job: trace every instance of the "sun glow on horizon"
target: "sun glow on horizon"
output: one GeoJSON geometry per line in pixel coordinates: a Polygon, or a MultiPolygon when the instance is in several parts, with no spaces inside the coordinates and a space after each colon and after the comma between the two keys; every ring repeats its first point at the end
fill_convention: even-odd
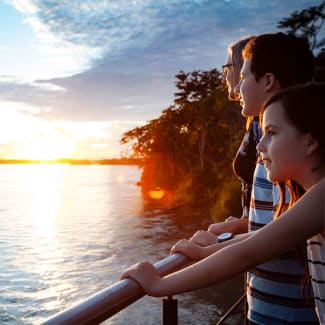
{"type": "Polygon", "coordinates": [[[64,139],[59,139],[55,137],[50,138],[46,138],[42,138],[37,141],[32,142],[25,144],[21,146],[19,152],[16,153],[15,157],[18,159],[43,160],[53,160],[62,158],[67,157],[67,153],[69,152],[73,145],[64,141],[64,139]]]}
{"type": "Polygon", "coordinates": [[[2,131],[0,137],[0,157],[8,159],[27,159],[48,160],[61,158],[70,152],[73,147],[73,139],[62,132],[49,122],[40,120],[32,116],[20,113],[12,109],[8,109],[3,112],[4,117],[0,123],[0,126],[2,131]]]}
{"type": "Polygon", "coordinates": [[[3,117],[0,121],[0,159],[42,160],[46,161],[50,160],[65,159],[97,159],[118,158],[120,154],[119,141],[119,137],[114,130],[117,129],[112,123],[107,121],[99,122],[76,122],[56,120],[44,120],[28,114],[19,112],[21,105],[17,103],[0,102],[0,107],[3,117]]]}

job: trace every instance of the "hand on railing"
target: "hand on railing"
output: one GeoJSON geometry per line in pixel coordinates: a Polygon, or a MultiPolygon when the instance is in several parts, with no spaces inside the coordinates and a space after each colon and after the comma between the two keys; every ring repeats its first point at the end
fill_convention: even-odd
{"type": "Polygon", "coordinates": [[[125,279],[130,278],[136,281],[145,293],[151,296],[156,296],[159,291],[159,287],[161,280],[161,276],[159,271],[155,268],[153,264],[152,264],[147,261],[143,261],[133,265],[124,272],[121,277],[121,280],[125,279]]]}
{"type": "MultiPolygon", "coordinates": [[[[133,279],[129,278],[120,281],[87,298],[87,299],[53,316],[42,324],[45,325],[90,325],[97,324],[112,316],[144,295],[140,287],[133,279]]],[[[184,254],[176,253],[157,262],[154,265],[155,270],[162,276],[169,274],[183,267],[190,261],[184,254]]]]}
{"type": "Polygon", "coordinates": [[[190,240],[183,239],[179,241],[171,248],[171,254],[177,253],[181,253],[186,255],[190,260],[196,261],[201,260],[201,259],[206,257],[206,248],[198,245],[190,241],[190,240]]]}
{"type": "Polygon", "coordinates": [[[217,235],[209,231],[201,230],[199,230],[194,233],[194,234],[189,240],[193,243],[202,246],[206,246],[214,244],[219,241],[217,235]]]}

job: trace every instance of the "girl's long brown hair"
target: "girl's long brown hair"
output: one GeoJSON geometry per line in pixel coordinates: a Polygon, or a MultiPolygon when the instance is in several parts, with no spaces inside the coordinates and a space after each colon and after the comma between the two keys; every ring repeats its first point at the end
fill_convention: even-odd
{"type": "MultiPolygon", "coordinates": [[[[299,200],[299,199],[305,192],[302,186],[294,181],[290,180],[286,182],[277,182],[277,186],[279,190],[280,197],[279,201],[274,218],[275,219],[279,218],[286,210],[293,206],[295,202],[299,200]],[[286,188],[288,188],[290,194],[290,198],[289,205],[285,203],[286,192],[286,188]]],[[[311,286],[311,282],[308,264],[308,258],[307,254],[306,243],[299,245],[295,248],[298,259],[302,262],[301,263],[304,269],[304,276],[301,281],[303,294],[308,297],[312,297],[312,292],[306,290],[306,288],[311,286]]]]}

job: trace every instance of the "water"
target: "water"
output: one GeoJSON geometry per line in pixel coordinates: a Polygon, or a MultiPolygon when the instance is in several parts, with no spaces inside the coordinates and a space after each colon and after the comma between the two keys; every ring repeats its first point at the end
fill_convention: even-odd
{"type": "MultiPolygon", "coordinates": [[[[143,259],[155,262],[167,256],[170,248],[179,239],[188,237],[198,228],[204,229],[211,221],[170,213],[160,210],[144,210],[140,189],[135,185],[140,176],[140,170],[133,166],[105,166],[91,165],[81,166],[59,165],[0,165],[0,183],[2,188],[0,198],[0,324],[38,324],[60,311],[118,281],[121,273],[129,266],[143,259]]],[[[242,287],[242,275],[227,282],[205,289],[179,296],[179,324],[214,324],[219,316],[225,311],[240,294],[242,287]]],[[[145,297],[106,321],[105,324],[161,324],[161,299],[145,297]]],[[[238,321],[236,316],[229,320],[228,324],[234,324],[238,321]]]]}

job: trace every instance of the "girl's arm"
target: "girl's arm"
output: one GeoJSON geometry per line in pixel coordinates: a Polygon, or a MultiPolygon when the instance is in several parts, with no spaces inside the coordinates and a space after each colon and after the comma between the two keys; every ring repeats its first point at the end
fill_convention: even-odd
{"type": "Polygon", "coordinates": [[[324,230],[325,226],[325,178],[320,181],[310,190],[291,208],[278,219],[265,226],[260,230],[255,232],[248,238],[240,242],[227,247],[211,255],[203,260],[184,269],[161,278],[153,266],[147,262],[140,263],[125,272],[122,276],[122,278],[130,277],[135,279],[146,293],[152,296],[166,296],[190,291],[222,281],[231,277],[265,261],[275,257],[302,243],[314,235],[324,230]]]}

